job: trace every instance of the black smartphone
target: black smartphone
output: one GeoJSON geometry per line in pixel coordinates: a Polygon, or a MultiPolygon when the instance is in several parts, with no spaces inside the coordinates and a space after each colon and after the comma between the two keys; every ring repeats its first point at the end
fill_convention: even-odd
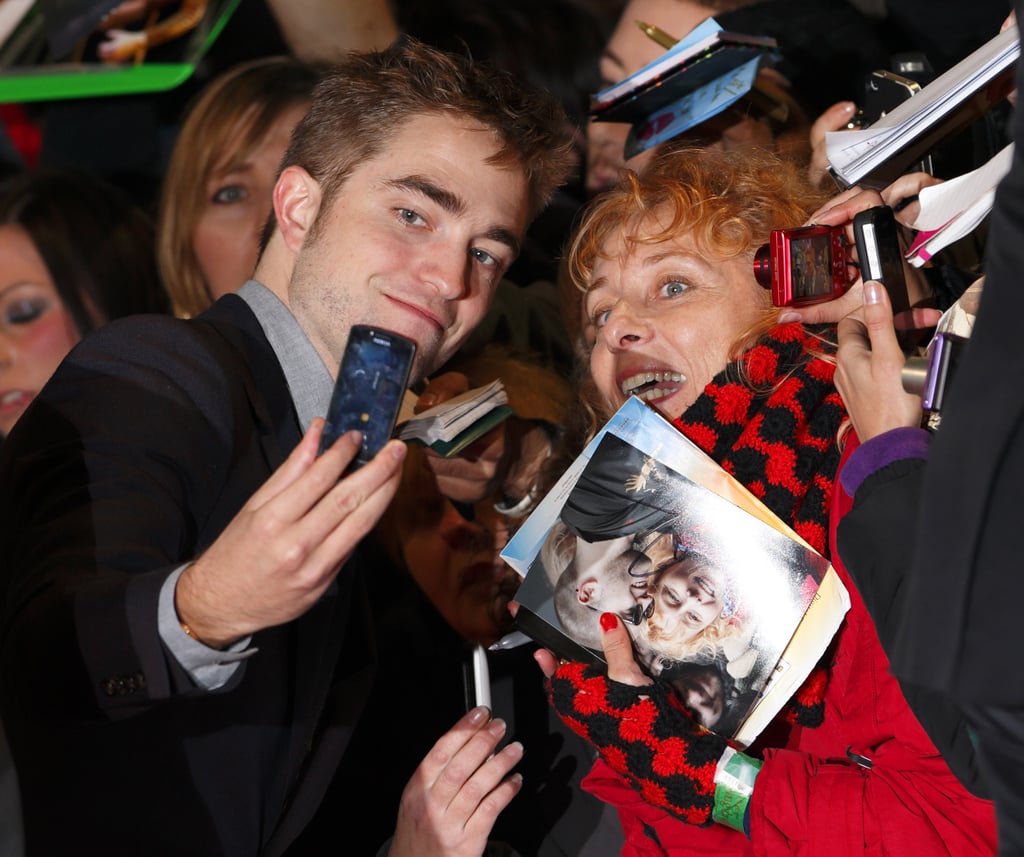
{"type": "Polygon", "coordinates": [[[349,468],[354,469],[368,462],[386,443],[392,435],[409,379],[416,348],[415,342],[396,333],[367,325],[353,325],[345,348],[328,411],[320,445],[321,453],[346,432],[355,429],[362,431],[362,447],[349,468]]]}
{"type": "Polygon", "coordinates": [[[838,226],[812,225],[771,231],[769,243],[764,245],[756,252],[754,260],[754,275],[760,285],[771,290],[773,305],[778,306],[802,306],[833,299],[843,294],[849,286],[847,271],[844,227],[838,226]]]}
{"type": "Polygon", "coordinates": [[[899,228],[891,208],[885,204],[860,211],[853,219],[855,243],[862,280],[875,280],[882,283],[889,295],[894,313],[902,312],[910,308],[903,263],[903,253],[899,239],[899,228]]]}

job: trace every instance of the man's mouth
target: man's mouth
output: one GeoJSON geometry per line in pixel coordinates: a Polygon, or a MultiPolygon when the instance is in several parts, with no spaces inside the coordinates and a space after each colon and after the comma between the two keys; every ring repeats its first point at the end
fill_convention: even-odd
{"type": "Polygon", "coordinates": [[[636,396],[645,402],[650,402],[662,399],[677,392],[686,381],[686,376],[681,373],[672,371],[652,371],[638,373],[627,378],[620,382],[620,388],[624,396],[636,396]]]}

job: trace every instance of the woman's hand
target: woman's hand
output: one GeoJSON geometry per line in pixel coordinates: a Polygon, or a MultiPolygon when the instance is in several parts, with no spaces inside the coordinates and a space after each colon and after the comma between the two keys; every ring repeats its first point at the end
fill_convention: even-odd
{"type": "Polygon", "coordinates": [[[922,414],[920,397],[905,392],[902,385],[902,370],[905,360],[903,352],[897,340],[889,298],[884,288],[876,282],[870,281],[864,285],[864,303],[861,311],[841,321],[838,327],[838,349],[835,382],[862,443],[893,428],[920,425],[922,414]]]}
{"type": "MultiPolygon", "coordinates": [[[[607,764],[650,801],[688,824],[709,824],[714,803],[716,765],[727,745],[726,740],[706,730],[673,694],[665,682],[656,683],[646,676],[634,660],[628,632],[615,614],[604,613],[601,618],[603,646],[608,663],[607,674],[601,665],[588,667],[578,663],[564,663],[550,674],[550,699],[556,711],[569,727],[594,746],[607,764]]],[[[552,665],[547,654],[537,658],[546,672],[552,665]]]]}

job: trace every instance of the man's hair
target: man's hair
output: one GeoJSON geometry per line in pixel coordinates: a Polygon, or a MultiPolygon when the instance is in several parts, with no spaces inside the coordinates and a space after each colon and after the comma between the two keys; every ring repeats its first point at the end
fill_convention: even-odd
{"type": "MultiPolygon", "coordinates": [[[[529,184],[529,212],[532,219],[548,202],[556,189],[567,179],[573,162],[571,128],[562,109],[550,95],[521,83],[509,74],[460,55],[445,53],[408,37],[385,50],[351,54],[327,73],[315,88],[309,112],[295,129],[281,166],[301,166],[321,185],[322,206],[327,207],[354,168],[384,151],[394,132],[412,117],[445,114],[477,123],[493,131],[500,149],[489,162],[502,167],[522,169],[529,184]]],[[[264,234],[264,246],[274,226],[273,216],[264,234]]]]}

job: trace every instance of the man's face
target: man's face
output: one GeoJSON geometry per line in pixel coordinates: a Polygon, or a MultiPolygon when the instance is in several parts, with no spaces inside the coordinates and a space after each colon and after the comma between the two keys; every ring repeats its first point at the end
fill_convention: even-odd
{"type": "Polygon", "coordinates": [[[413,117],[393,133],[390,143],[373,159],[354,168],[332,201],[319,209],[316,228],[298,249],[288,291],[289,307],[333,373],[337,368],[351,324],[365,323],[400,333],[416,341],[418,348],[412,377],[419,378],[449,359],[488,310],[497,283],[516,255],[528,218],[528,183],[522,170],[487,164],[499,147],[493,132],[464,118],[437,114],[413,117]]]}

